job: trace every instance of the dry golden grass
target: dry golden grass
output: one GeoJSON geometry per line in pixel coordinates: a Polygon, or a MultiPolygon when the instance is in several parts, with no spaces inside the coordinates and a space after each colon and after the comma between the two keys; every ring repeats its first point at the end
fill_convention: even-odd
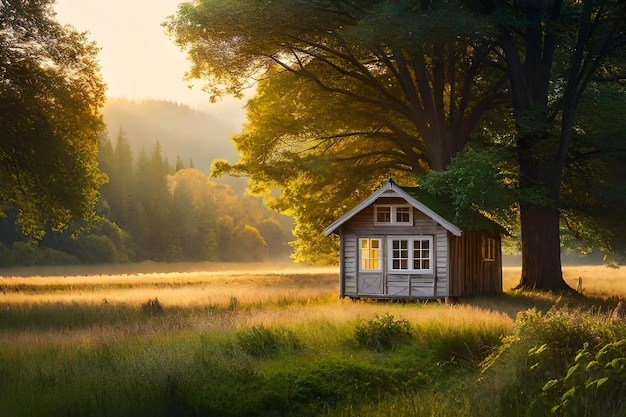
{"type": "MultiPolygon", "coordinates": [[[[626,297],[626,268],[613,268],[600,265],[592,266],[563,266],[563,276],[568,285],[574,289],[578,289],[579,283],[579,278],[582,278],[582,288],[585,295],[595,296],[605,298],[614,296],[617,297],[626,297]]],[[[521,267],[503,267],[503,289],[507,291],[515,287],[519,282],[521,271],[521,267]]]]}
{"type": "MultiPolygon", "coordinates": [[[[245,304],[264,302],[284,297],[313,298],[323,297],[331,292],[338,293],[337,268],[310,268],[289,264],[207,264],[196,264],[207,269],[203,271],[172,272],[176,264],[166,265],[165,271],[149,272],[149,266],[143,272],[106,274],[94,269],[90,275],[78,275],[73,267],[64,271],[68,275],[5,276],[0,279],[0,303],[42,303],[49,302],[91,304],[107,303],[142,304],[149,299],[158,298],[161,303],[171,306],[224,305],[236,298],[238,303],[245,304]]],[[[193,264],[181,264],[182,271],[193,264]]]]}
{"type": "Polygon", "coordinates": [[[117,306],[139,310],[147,300],[156,298],[169,312],[166,317],[148,322],[95,323],[84,327],[10,330],[0,330],[0,340],[3,333],[10,334],[11,345],[35,347],[55,339],[55,343],[90,345],[109,340],[138,335],[162,334],[166,331],[223,329],[227,330],[256,325],[298,327],[304,326],[312,333],[318,332],[320,341],[324,338],[324,326],[358,322],[378,314],[390,314],[405,318],[417,326],[447,329],[493,325],[510,328],[513,321],[504,314],[467,305],[451,305],[443,309],[441,303],[418,305],[411,303],[383,303],[368,301],[356,302],[338,299],[338,269],[328,268],[233,264],[231,268],[220,267],[201,271],[175,272],[150,272],[80,275],[75,274],[47,276],[16,276],[0,278],[0,285],[5,294],[0,293],[0,308],[20,309],[26,312],[32,310],[53,311],[57,314],[75,314],[76,307],[100,314],[109,314],[117,306]]]}
{"type": "MultiPolygon", "coordinates": [[[[299,304],[307,305],[307,300],[334,299],[338,293],[338,269],[333,267],[323,268],[300,266],[293,264],[255,264],[231,263],[167,264],[142,263],[125,266],[129,272],[123,272],[122,266],[51,268],[0,271],[4,273],[0,280],[0,304],[78,303],[82,304],[121,303],[129,305],[139,305],[157,297],[163,305],[186,307],[213,305],[218,306],[227,305],[235,300],[241,306],[265,304],[279,304],[285,300],[300,300],[299,304]]],[[[564,266],[563,272],[566,282],[574,289],[578,288],[580,277],[584,294],[603,297],[626,296],[626,269],[601,266],[564,266]]],[[[504,267],[503,272],[503,289],[508,291],[519,283],[520,267],[504,267]]]]}
{"type": "MultiPolygon", "coordinates": [[[[390,314],[403,317],[417,326],[452,330],[480,326],[498,326],[506,330],[513,325],[514,311],[504,315],[504,309],[479,302],[442,307],[440,302],[417,306],[413,303],[382,303],[367,301],[356,302],[338,299],[338,270],[334,268],[299,267],[291,265],[247,264],[201,264],[194,266],[182,265],[176,273],[174,264],[159,272],[149,271],[156,265],[143,265],[144,270],[128,273],[93,270],[91,276],[73,269],[60,271],[48,276],[21,273],[0,278],[0,309],[47,310],[71,314],[76,306],[109,314],[116,306],[138,310],[149,299],[157,299],[167,310],[181,313],[168,314],[167,319],[155,320],[149,323],[98,323],[80,328],[25,329],[18,331],[0,330],[0,339],[12,340],[11,345],[32,346],[54,339],[70,343],[88,344],[133,335],[158,334],[173,330],[185,330],[230,329],[255,325],[309,326],[323,337],[323,329],[315,330],[315,323],[348,323],[370,318],[376,314],[390,314]]],[[[578,285],[578,277],[582,277],[584,294],[603,297],[626,296],[626,269],[612,269],[601,266],[563,267],[565,280],[575,289],[578,285]]],[[[518,284],[520,267],[508,267],[503,270],[505,291],[518,284]]]]}

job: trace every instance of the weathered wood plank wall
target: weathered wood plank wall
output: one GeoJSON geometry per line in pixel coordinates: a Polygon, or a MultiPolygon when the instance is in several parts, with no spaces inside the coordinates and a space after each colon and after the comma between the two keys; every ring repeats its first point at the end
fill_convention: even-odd
{"type": "Polygon", "coordinates": [[[475,231],[464,231],[461,237],[450,236],[450,271],[449,296],[456,297],[502,293],[502,269],[501,240],[499,234],[491,234],[475,231]],[[483,240],[486,236],[495,240],[495,254],[493,261],[484,261],[482,251],[483,240]]]}

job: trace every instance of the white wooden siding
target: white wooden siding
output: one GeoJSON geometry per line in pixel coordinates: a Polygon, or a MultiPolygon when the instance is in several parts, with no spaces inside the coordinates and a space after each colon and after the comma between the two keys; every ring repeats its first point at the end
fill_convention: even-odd
{"type": "Polygon", "coordinates": [[[344,233],[344,237],[341,243],[344,247],[344,272],[343,270],[344,288],[345,294],[349,296],[357,296],[357,290],[357,239],[355,233],[344,233]]]}
{"type": "Polygon", "coordinates": [[[388,292],[388,296],[393,298],[394,296],[422,298],[431,298],[436,296],[435,287],[435,275],[396,274],[390,274],[387,276],[388,292]]]}
{"type": "MultiPolygon", "coordinates": [[[[412,226],[374,225],[374,209],[372,204],[356,215],[342,226],[343,264],[342,278],[344,282],[345,295],[352,297],[411,298],[443,298],[447,297],[448,259],[448,233],[446,229],[418,210],[414,209],[412,226]],[[424,235],[432,235],[434,240],[434,269],[433,274],[422,275],[418,274],[388,273],[387,268],[387,236],[406,236],[424,235]],[[381,249],[383,254],[383,272],[359,272],[359,256],[358,239],[363,237],[374,238],[381,238],[383,245],[381,249]]],[[[394,204],[403,203],[402,199],[381,197],[374,204],[394,204]]]]}

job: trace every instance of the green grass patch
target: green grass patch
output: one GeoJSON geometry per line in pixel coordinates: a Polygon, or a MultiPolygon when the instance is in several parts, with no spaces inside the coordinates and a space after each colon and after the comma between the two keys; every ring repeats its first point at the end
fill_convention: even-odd
{"type": "Polygon", "coordinates": [[[303,346],[296,336],[294,332],[288,329],[280,328],[270,328],[262,326],[253,326],[248,329],[238,331],[236,335],[236,344],[246,353],[255,357],[271,357],[282,353],[286,354],[297,353],[303,346]]]}

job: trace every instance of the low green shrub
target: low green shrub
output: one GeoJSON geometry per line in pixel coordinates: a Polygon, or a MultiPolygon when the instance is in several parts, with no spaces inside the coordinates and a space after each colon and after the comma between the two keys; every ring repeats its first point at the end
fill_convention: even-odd
{"type": "Polygon", "coordinates": [[[292,331],[282,328],[269,328],[262,325],[258,326],[254,326],[248,329],[238,331],[236,335],[236,343],[243,351],[252,356],[257,357],[272,357],[284,352],[289,353],[296,352],[302,348],[301,342],[292,331]]]}
{"type": "Polygon", "coordinates": [[[606,344],[595,354],[590,351],[588,342],[577,354],[574,359],[574,363],[568,370],[565,376],[547,381],[542,390],[542,398],[550,407],[551,412],[561,416],[581,417],[586,416],[626,416],[626,401],[623,397],[626,390],[626,338],[606,344]]]}
{"type": "Polygon", "coordinates": [[[13,266],[17,265],[24,266],[55,265],[74,265],[79,263],[79,259],[73,255],[63,251],[26,242],[18,241],[14,243],[12,248],[0,243],[0,266],[13,266]]]}
{"type": "Polygon", "coordinates": [[[72,253],[79,259],[81,263],[86,264],[110,263],[118,261],[120,257],[116,246],[109,237],[92,234],[85,235],[81,235],[73,244],[72,253]]]}
{"type": "Polygon", "coordinates": [[[397,390],[404,383],[404,374],[384,366],[360,362],[359,360],[337,357],[312,358],[307,364],[300,364],[299,368],[286,367],[266,376],[262,384],[270,389],[263,394],[268,398],[280,395],[285,406],[284,413],[288,407],[295,412],[291,415],[318,415],[321,410],[334,408],[341,404],[359,403],[367,399],[376,400],[397,390]]]}
{"type": "Polygon", "coordinates": [[[502,334],[492,333],[486,334],[478,329],[464,328],[452,328],[442,332],[426,334],[422,336],[428,347],[433,353],[436,359],[440,362],[459,359],[473,363],[478,364],[491,354],[496,347],[501,343],[502,334]]]}
{"type": "Polygon", "coordinates": [[[58,250],[50,248],[43,247],[38,250],[40,250],[40,254],[38,262],[39,265],[74,265],[79,264],[78,258],[68,253],[58,250]]]}
{"type": "Polygon", "coordinates": [[[543,345],[547,347],[545,354],[550,356],[549,362],[553,372],[560,375],[564,374],[572,363],[573,359],[579,350],[583,348],[587,343],[591,343],[590,347],[603,345],[615,339],[615,328],[610,325],[607,315],[577,309],[553,308],[544,314],[533,309],[520,312],[516,321],[519,337],[532,347],[538,347],[543,345]]]}
{"type": "Polygon", "coordinates": [[[612,391],[624,388],[624,369],[610,368],[617,364],[626,365],[623,342],[614,342],[624,339],[626,330],[622,323],[613,323],[608,314],[577,309],[559,308],[550,310],[545,314],[532,309],[520,313],[516,320],[518,334],[507,338],[501,347],[485,361],[482,381],[483,389],[487,387],[499,397],[496,408],[490,415],[511,416],[531,415],[536,416],[586,416],[590,415],[621,416],[625,407],[621,399],[614,401],[612,391]],[[620,381],[615,387],[610,384],[602,388],[609,380],[620,381]],[[610,391],[601,395],[603,389],[610,391]],[[593,410],[588,407],[600,407],[593,410]]]}
{"type": "Polygon", "coordinates": [[[354,335],[354,340],[358,346],[377,351],[391,350],[400,344],[406,343],[413,339],[413,329],[408,321],[400,317],[396,317],[387,313],[382,316],[376,315],[372,318],[367,320],[363,320],[357,324],[354,335]]]}

